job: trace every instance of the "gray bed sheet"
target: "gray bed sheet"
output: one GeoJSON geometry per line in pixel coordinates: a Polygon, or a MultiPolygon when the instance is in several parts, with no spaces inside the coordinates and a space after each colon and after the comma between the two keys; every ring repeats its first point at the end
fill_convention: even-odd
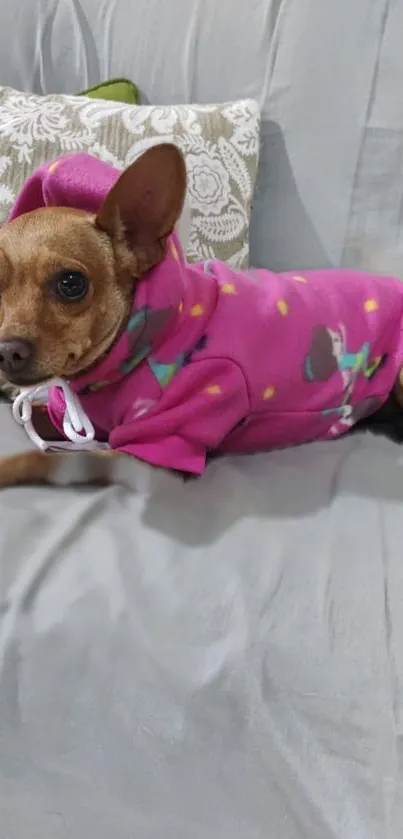
{"type": "MultiPolygon", "coordinates": [[[[403,451],[387,441],[360,434],[329,444],[214,463],[201,480],[183,484],[175,477],[141,470],[137,490],[21,489],[0,493],[0,839],[330,839],[401,839],[403,822],[402,757],[403,670],[403,451]]],[[[355,240],[365,235],[401,247],[403,192],[403,3],[384,0],[139,0],[0,0],[0,83],[27,89],[72,92],[113,75],[131,76],[151,102],[212,101],[255,95],[263,109],[260,169],[251,225],[251,256],[253,264],[297,268],[355,262],[355,240]]],[[[6,411],[0,410],[0,447],[20,447],[22,439],[6,411]]]]}
{"type": "MultiPolygon", "coordinates": [[[[117,488],[72,490],[12,489],[1,494],[0,562],[0,794],[1,836],[8,839],[65,839],[69,837],[113,839],[236,839],[387,839],[401,836],[402,819],[403,601],[402,543],[403,453],[388,441],[358,434],[339,441],[253,457],[229,458],[213,464],[203,478],[186,484],[172,476],[148,471],[136,493],[117,488]]],[[[14,437],[10,421],[3,413],[0,426],[14,437]]]]}

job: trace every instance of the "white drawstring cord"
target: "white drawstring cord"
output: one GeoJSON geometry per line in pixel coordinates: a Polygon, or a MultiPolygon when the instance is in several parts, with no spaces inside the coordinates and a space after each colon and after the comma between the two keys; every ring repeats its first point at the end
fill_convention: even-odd
{"type": "Polygon", "coordinates": [[[42,439],[35,429],[32,422],[32,403],[46,397],[50,387],[59,387],[63,392],[66,408],[63,420],[63,431],[65,436],[74,446],[92,448],[91,444],[94,440],[95,433],[93,425],[83,409],[79,400],[72,391],[66,381],[57,378],[36,386],[23,388],[14,400],[12,408],[13,416],[17,423],[25,427],[26,433],[31,440],[40,450],[44,451],[54,445],[42,439]]]}

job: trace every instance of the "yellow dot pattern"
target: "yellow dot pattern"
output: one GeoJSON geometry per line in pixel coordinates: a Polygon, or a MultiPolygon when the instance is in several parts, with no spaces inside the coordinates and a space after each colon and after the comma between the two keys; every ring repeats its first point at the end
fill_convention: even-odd
{"type": "Polygon", "coordinates": [[[48,174],[52,174],[60,164],[60,161],[55,161],[55,162],[51,164],[48,170],[48,174]]]}
{"type": "Polygon", "coordinates": [[[280,314],[284,317],[288,315],[288,306],[287,302],[283,299],[279,299],[277,302],[277,308],[280,314]]]}
{"type": "Polygon", "coordinates": [[[376,311],[379,307],[378,301],[376,299],[372,298],[371,299],[367,299],[364,303],[364,308],[366,312],[370,313],[376,311]]]}
{"type": "Polygon", "coordinates": [[[237,293],[236,287],[231,283],[225,283],[221,286],[221,290],[223,294],[232,295],[236,295],[237,293]]]}
{"type": "Polygon", "coordinates": [[[217,384],[213,384],[207,387],[206,386],[205,392],[209,394],[210,395],[217,395],[221,394],[221,387],[217,384]]]}
{"type": "Polygon", "coordinates": [[[176,261],[179,261],[179,257],[177,249],[174,243],[172,242],[170,245],[170,250],[173,257],[176,261]]]}
{"type": "Polygon", "coordinates": [[[204,309],[202,305],[200,304],[196,304],[190,309],[190,313],[191,317],[199,317],[203,315],[204,313],[204,309]]]}
{"type": "Polygon", "coordinates": [[[293,278],[294,281],[302,284],[306,284],[307,283],[307,279],[303,276],[299,275],[294,275],[293,278]]]}
{"type": "Polygon", "coordinates": [[[276,392],[275,387],[271,386],[267,386],[263,392],[263,398],[265,401],[271,399],[275,396],[276,392]]]}

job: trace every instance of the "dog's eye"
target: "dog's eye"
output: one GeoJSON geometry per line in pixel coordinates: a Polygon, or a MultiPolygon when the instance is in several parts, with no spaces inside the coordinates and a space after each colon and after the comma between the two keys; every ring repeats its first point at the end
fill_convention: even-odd
{"type": "Polygon", "coordinates": [[[84,298],[88,290],[88,280],[81,272],[72,270],[70,271],[64,271],[60,272],[53,278],[52,283],[53,291],[60,300],[67,302],[76,302],[84,298]]]}

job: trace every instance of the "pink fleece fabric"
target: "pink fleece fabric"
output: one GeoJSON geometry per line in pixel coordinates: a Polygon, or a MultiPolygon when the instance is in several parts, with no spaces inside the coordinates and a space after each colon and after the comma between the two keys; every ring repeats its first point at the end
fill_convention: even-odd
{"type": "MultiPolygon", "coordinates": [[[[357,421],[378,409],[390,394],[403,362],[402,318],[403,314],[403,285],[397,279],[346,270],[333,270],[275,273],[266,270],[236,271],[215,259],[188,266],[175,233],[170,238],[166,258],[136,285],[131,316],[122,336],[99,366],[70,383],[96,428],[98,437],[118,449],[156,465],[198,474],[204,470],[208,453],[248,452],[335,437],[349,430],[357,421]]],[[[26,184],[9,219],[40,206],[72,206],[95,211],[120,173],[87,155],[72,155],[41,168],[26,184]]],[[[60,390],[50,393],[49,412],[54,424],[60,429],[65,406],[60,390]]]]}

